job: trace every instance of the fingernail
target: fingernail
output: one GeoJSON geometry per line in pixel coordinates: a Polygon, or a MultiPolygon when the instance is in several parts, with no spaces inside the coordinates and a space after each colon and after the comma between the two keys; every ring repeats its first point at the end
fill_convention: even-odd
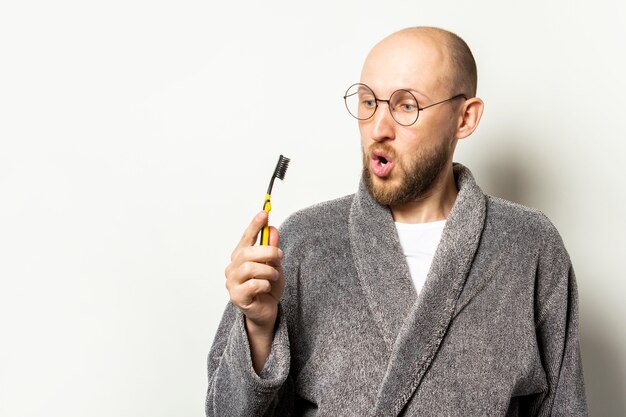
{"type": "Polygon", "coordinates": [[[284,254],[283,250],[279,248],[278,251],[279,258],[281,258],[282,259],[284,254]]]}
{"type": "Polygon", "coordinates": [[[257,214],[255,219],[258,221],[262,220],[265,212],[262,211],[257,214]]]}

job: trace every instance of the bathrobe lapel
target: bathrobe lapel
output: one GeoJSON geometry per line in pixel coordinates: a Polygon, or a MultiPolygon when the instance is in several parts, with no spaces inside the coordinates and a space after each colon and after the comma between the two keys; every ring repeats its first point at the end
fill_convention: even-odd
{"type": "Polygon", "coordinates": [[[367,302],[389,351],[392,349],[403,321],[408,314],[417,297],[403,252],[399,242],[391,213],[387,207],[379,204],[372,198],[361,181],[359,191],[353,200],[349,220],[350,240],[359,280],[363,288],[367,302]]]}
{"type": "Polygon", "coordinates": [[[415,391],[437,351],[452,318],[456,304],[470,269],[482,233],[486,211],[486,199],[468,170],[460,164],[454,164],[454,174],[459,191],[454,207],[450,213],[424,286],[417,297],[400,244],[390,211],[373,200],[362,183],[351,207],[349,223],[351,245],[359,280],[364,290],[365,298],[379,330],[388,346],[390,355],[386,373],[381,385],[373,415],[379,416],[398,415],[415,391]]]}

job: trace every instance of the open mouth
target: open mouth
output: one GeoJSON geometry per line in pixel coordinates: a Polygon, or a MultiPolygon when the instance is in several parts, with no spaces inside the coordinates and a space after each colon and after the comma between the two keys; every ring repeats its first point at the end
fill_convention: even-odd
{"type": "Polygon", "coordinates": [[[370,167],[373,174],[380,178],[387,177],[390,173],[394,165],[393,161],[390,156],[386,153],[380,150],[374,150],[371,155],[371,163],[370,167]]]}

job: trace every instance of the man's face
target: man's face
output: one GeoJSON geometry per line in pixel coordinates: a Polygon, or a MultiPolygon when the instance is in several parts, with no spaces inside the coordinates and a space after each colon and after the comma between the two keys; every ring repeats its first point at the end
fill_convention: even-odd
{"type": "MultiPolygon", "coordinates": [[[[381,204],[394,206],[422,199],[427,196],[445,168],[450,165],[456,142],[455,135],[457,119],[458,102],[451,101],[420,112],[417,122],[410,126],[402,126],[392,118],[387,103],[380,102],[374,115],[369,119],[359,121],[363,155],[363,177],[370,194],[381,204]]],[[[445,48],[442,43],[424,35],[400,32],[385,39],[374,48],[366,60],[361,76],[361,83],[368,85],[380,99],[388,99],[393,92],[399,89],[409,89],[417,99],[421,108],[450,97],[451,91],[445,80],[449,79],[449,66],[445,48]]]]}

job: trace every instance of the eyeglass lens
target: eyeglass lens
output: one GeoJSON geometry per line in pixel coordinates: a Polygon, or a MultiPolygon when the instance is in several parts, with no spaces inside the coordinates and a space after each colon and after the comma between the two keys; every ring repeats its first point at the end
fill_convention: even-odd
{"type": "MultiPolygon", "coordinates": [[[[347,91],[345,97],[345,104],[350,114],[354,117],[360,120],[365,120],[371,118],[374,114],[378,106],[378,102],[387,100],[377,99],[372,90],[367,86],[363,84],[353,84],[347,91]]],[[[391,96],[388,101],[390,112],[395,121],[402,125],[408,126],[414,123],[417,119],[419,112],[419,106],[417,100],[413,94],[406,90],[397,90],[391,96]]]]}

